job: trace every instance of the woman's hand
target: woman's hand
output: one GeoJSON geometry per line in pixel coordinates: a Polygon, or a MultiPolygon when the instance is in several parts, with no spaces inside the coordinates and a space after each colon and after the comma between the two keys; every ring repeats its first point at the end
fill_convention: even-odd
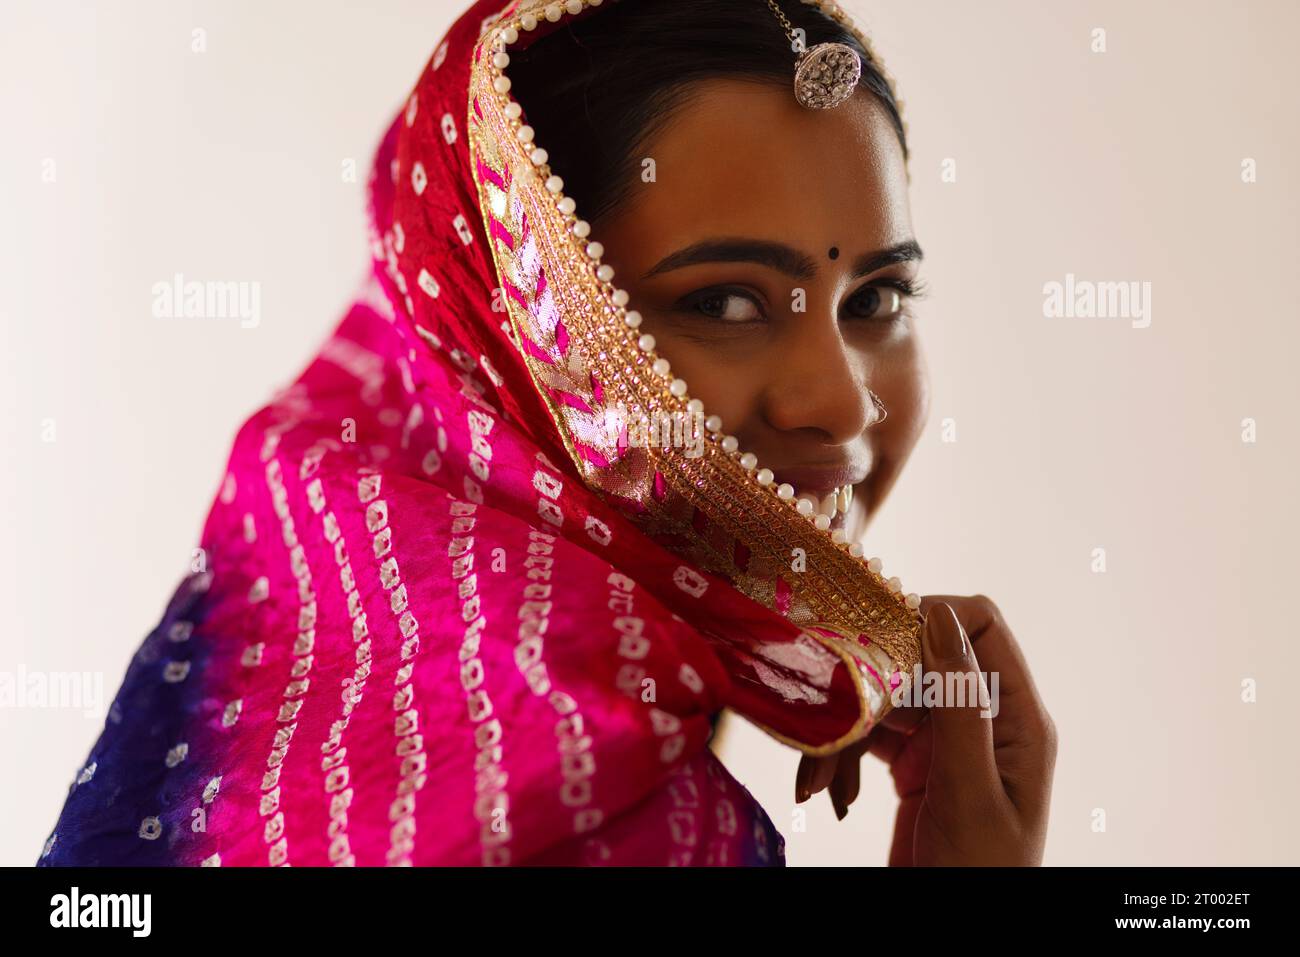
{"type": "Polygon", "coordinates": [[[889,865],[1039,865],[1043,855],[1057,745],[1056,728],[1040,699],[1020,649],[995,605],[985,597],[929,596],[923,599],[923,672],[998,673],[994,717],[983,717],[980,701],[934,708],[904,707],[894,709],[866,738],[831,756],[801,758],[796,780],[796,800],[800,802],[828,786],[837,817],[842,819],[859,792],[859,758],[868,751],[888,764],[900,799],[889,865]]]}

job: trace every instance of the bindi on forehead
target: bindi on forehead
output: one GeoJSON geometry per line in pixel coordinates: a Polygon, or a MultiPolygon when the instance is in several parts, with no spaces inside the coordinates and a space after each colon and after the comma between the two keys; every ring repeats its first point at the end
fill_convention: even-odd
{"type": "Polygon", "coordinates": [[[828,257],[832,260],[836,260],[839,255],[839,250],[837,246],[832,246],[828,251],[828,257]]]}

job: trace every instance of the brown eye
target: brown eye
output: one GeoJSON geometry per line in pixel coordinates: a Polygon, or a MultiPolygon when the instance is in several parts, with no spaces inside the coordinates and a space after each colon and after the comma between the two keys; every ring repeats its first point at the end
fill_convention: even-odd
{"type": "Polygon", "coordinates": [[[755,302],[748,296],[725,290],[716,290],[696,297],[690,304],[691,308],[717,321],[732,323],[743,323],[761,320],[762,314],[755,302]]]}
{"type": "Polygon", "coordinates": [[[888,319],[898,314],[902,306],[902,296],[898,290],[890,287],[868,286],[858,292],[848,302],[850,314],[855,318],[868,319],[888,319]]]}

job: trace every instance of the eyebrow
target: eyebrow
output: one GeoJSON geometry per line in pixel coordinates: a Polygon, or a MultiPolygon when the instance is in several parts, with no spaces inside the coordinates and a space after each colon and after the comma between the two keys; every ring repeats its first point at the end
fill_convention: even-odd
{"type": "MultiPolygon", "coordinates": [[[[723,262],[751,262],[772,268],[798,280],[810,279],[818,271],[815,262],[803,252],[779,242],[735,237],[721,237],[696,242],[663,258],[644,274],[644,278],[697,264],[723,262]]],[[[887,266],[923,259],[923,253],[916,240],[908,240],[883,249],[863,254],[853,261],[852,278],[869,274],[887,266]]]]}

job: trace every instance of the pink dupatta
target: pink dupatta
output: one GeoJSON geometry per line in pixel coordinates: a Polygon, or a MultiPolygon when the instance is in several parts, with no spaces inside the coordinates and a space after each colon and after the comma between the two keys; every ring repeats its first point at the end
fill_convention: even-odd
{"type": "MultiPolygon", "coordinates": [[[[579,282],[549,261],[540,213],[531,221],[521,190],[544,191],[494,148],[485,63],[519,5],[479,0],[448,31],[379,149],[370,186],[375,275],[298,381],[242,426],[204,532],[198,563],[132,664],[100,740],[79,775],[41,863],[159,863],[225,865],[781,864],[783,842],[765,813],[707,749],[711,714],[729,707],[795,747],[821,754],[866,733],[908,665],[853,623],[816,621],[817,603],[759,561],[763,541],[727,528],[721,490],[706,487],[692,501],[667,464],[583,442],[575,424],[616,387],[570,305],[579,282]]],[[[871,612],[882,633],[912,614],[891,595],[871,612]]],[[[792,537],[812,528],[788,509],[792,537]]]]}

